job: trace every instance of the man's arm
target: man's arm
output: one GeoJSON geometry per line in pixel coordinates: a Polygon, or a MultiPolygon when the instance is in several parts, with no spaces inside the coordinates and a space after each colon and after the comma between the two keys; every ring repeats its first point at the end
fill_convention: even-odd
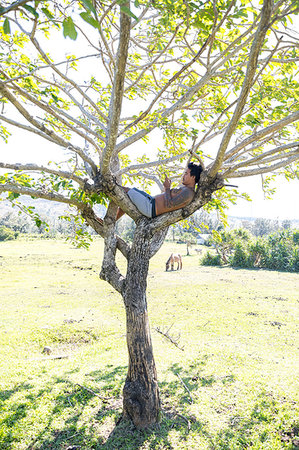
{"type": "Polygon", "coordinates": [[[193,198],[194,194],[192,190],[186,187],[175,189],[170,190],[171,182],[171,180],[167,177],[166,177],[164,182],[165,194],[165,207],[169,210],[173,210],[178,209],[190,203],[193,198]]]}

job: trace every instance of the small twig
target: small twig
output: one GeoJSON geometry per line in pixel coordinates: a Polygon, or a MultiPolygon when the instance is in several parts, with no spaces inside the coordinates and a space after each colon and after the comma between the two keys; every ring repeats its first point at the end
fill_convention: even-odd
{"type": "Polygon", "coordinates": [[[169,340],[173,344],[182,351],[184,351],[184,347],[180,347],[177,341],[178,341],[180,336],[175,340],[174,338],[169,335],[169,330],[172,328],[173,324],[172,324],[166,332],[164,332],[158,327],[155,328],[156,331],[161,334],[169,340]]]}
{"type": "Polygon", "coordinates": [[[112,397],[107,398],[109,397],[103,397],[98,394],[91,389],[88,388],[78,383],[74,384],[76,385],[87,391],[95,396],[99,397],[103,402],[108,402],[111,398],[112,397]]]}
{"type": "Polygon", "coordinates": [[[189,389],[184,382],[181,377],[179,373],[175,373],[175,374],[179,379],[181,383],[188,393],[191,399],[191,403],[195,402],[194,401],[191,393],[189,389]]]}
{"type": "Polygon", "coordinates": [[[185,421],[186,421],[188,429],[189,432],[191,429],[190,421],[185,417],[182,415],[177,413],[176,415],[181,418],[185,421]]]}
{"type": "Polygon", "coordinates": [[[69,440],[79,435],[80,435],[80,433],[76,433],[70,436],[65,438],[67,440],[69,440]]]}
{"type": "Polygon", "coordinates": [[[67,355],[58,355],[56,356],[50,356],[39,358],[30,358],[30,361],[44,361],[55,360],[66,359],[70,357],[67,355]]]}

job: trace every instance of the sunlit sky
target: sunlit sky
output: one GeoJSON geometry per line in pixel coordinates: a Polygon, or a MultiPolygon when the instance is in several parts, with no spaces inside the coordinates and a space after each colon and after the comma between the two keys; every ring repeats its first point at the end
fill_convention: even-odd
{"type": "MultiPolygon", "coordinates": [[[[299,220],[299,185],[298,180],[288,182],[281,176],[277,178],[273,187],[276,187],[276,192],[272,200],[265,200],[262,188],[261,178],[257,176],[255,177],[241,178],[229,180],[231,183],[239,186],[241,192],[247,192],[253,200],[250,203],[243,199],[238,200],[236,205],[229,208],[228,214],[236,216],[260,217],[283,220],[286,219],[294,219],[299,220]]],[[[12,162],[45,164],[50,160],[58,162],[66,160],[66,151],[51,143],[35,135],[14,128],[10,130],[13,134],[9,139],[8,145],[0,140],[0,161],[5,162],[12,162]]],[[[64,60],[64,55],[74,51],[74,42],[68,39],[64,40],[64,45],[62,48],[55,40],[55,35],[51,35],[51,46],[55,51],[55,56],[64,60]]],[[[163,145],[161,140],[153,135],[148,148],[154,149],[163,145]]],[[[76,55],[82,54],[82,48],[79,39],[76,42],[76,55]]],[[[84,62],[84,70],[88,72],[88,64],[84,62]]],[[[142,152],[147,150],[145,144],[142,144],[142,152]]],[[[61,31],[57,36],[61,43],[61,31]]],[[[25,123],[24,118],[21,122],[25,123]]]]}

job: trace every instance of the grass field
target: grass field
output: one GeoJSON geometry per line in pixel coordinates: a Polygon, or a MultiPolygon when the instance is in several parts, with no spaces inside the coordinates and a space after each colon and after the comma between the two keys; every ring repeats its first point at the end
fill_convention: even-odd
{"type": "MultiPolygon", "coordinates": [[[[165,262],[171,250],[185,254],[185,246],[166,243],[152,261],[148,281],[148,303],[155,357],[157,366],[163,411],[160,425],[145,431],[137,431],[128,422],[115,426],[121,414],[121,393],[126,374],[127,359],[124,309],[120,295],[98,277],[103,246],[100,240],[95,241],[89,251],[75,249],[62,241],[42,240],[0,242],[1,296],[0,339],[0,449],[207,449],[299,449],[298,381],[299,377],[298,342],[299,274],[258,270],[242,270],[200,266],[198,254],[183,257],[183,270],[179,272],[165,272],[165,262]],[[169,334],[178,347],[156,330],[166,332],[170,327],[169,334]],[[42,353],[47,345],[52,353],[42,353]]],[[[120,265],[125,271],[125,261],[120,259],[120,265]]]]}

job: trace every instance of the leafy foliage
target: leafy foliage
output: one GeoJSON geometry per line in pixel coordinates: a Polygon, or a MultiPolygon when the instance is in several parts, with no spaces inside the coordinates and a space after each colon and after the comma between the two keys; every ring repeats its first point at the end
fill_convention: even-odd
{"type": "Polygon", "coordinates": [[[242,229],[228,232],[223,230],[221,233],[213,232],[212,244],[216,249],[217,255],[206,254],[201,262],[204,265],[215,265],[228,264],[234,267],[249,268],[259,267],[274,270],[295,272],[299,272],[299,253],[298,230],[281,230],[262,238],[255,238],[247,232],[242,229]]]}
{"type": "Polygon", "coordinates": [[[17,238],[18,234],[18,232],[16,232],[9,228],[4,226],[0,226],[0,241],[2,241],[13,240],[17,238]]]}

